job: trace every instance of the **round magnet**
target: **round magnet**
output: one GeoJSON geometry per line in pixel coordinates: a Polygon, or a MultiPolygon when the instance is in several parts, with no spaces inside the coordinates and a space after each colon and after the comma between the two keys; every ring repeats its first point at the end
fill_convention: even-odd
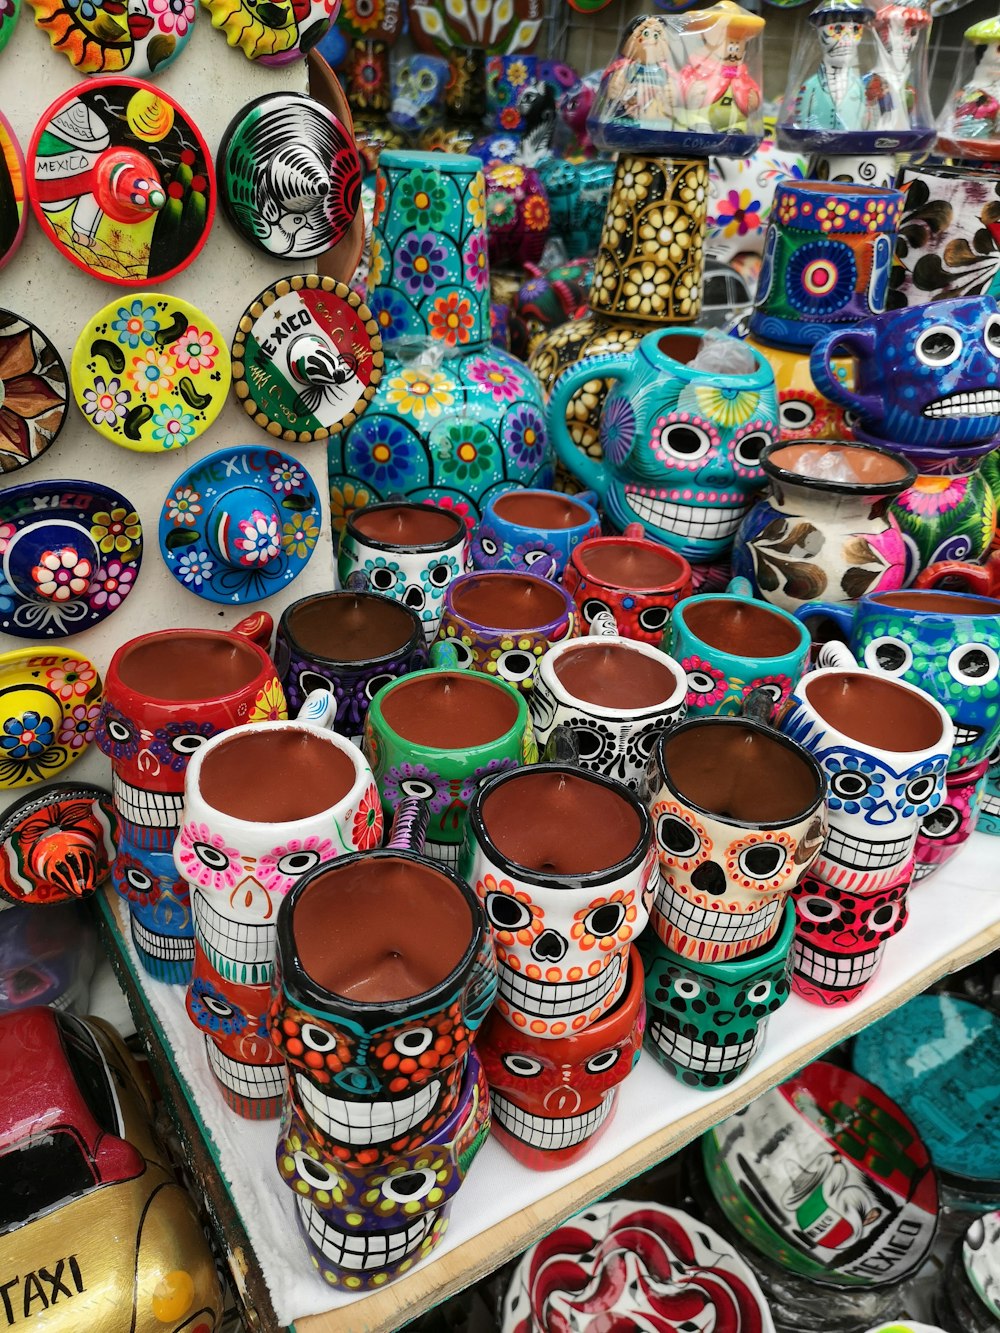
{"type": "Polygon", "coordinates": [[[195,17],[195,0],[130,0],[127,4],[117,0],[29,0],[37,26],[46,32],[54,49],[62,53],[77,70],[83,74],[126,75],[142,78],[158,73],[178,56],[190,37],[195,17]]]}
{"type": "Polygon", "coordinates": [[[87,323],[76,342],[71,363],[71,382],[74,399],[92,427],[115,444],[143,453],[182,448],[208,428],[223,407],[231,382],[230,353],[217,326],[192,304],[164,293],[142,293],[109,303],[87,323]]]}
{"type": "MultiPolygon", "coordinates": [[[[0,269],[8,262],[21,243],[27,223],[27,214],[25,192],[25,163],[19,143],[7,119],[0,112],[0,269]]],[[[0,50],[3,45],[4,26],[0,18],[0,50]]],[[[0,0],[0,17],[3,9],[4,0],[0,0]]]]}
{"type": "Polygon", "coordinates": [[[214,167],[203,137],[181,107],[163,92],[139,80],[116,78],[79,85],[62,94],[41,117],[30,143],[27,167],[28,192],[37,221],[58,250],[76,266],[103,280],[122,286],[142,286],[171,277],[192,263],[206,241],[215,211],[214,167]]]}
{"type": "Polygon", "coordinates": [[[20,12],[21,0],[0,0],[0,52],[2,52],[9,40],[20,12]]]}
{"type": "Polygon", "coordinates": [[[383,355],[378,323],[356,294],[337,280],[314,275],[288,277],[262,292],[242,316],[233,344],[233,383],[246,412],[268,433],[290,442],[319,440],[343,430],[358,418],[374,395],[382,373],[383,355]]]}
{"type": "MultiPolygon", "coordinates": [[[[84,783],[50,782],[15,800],[0,817],[0,905],[43,907],[93,895],[109,874],[114,851],[111,833],[113,822],[111,791],[84,783]]],[[[86,671],[65,671],[59,679],[62,701],[71,704],[60,729],[69,748],[80,753],[93,739],[100,700],[84,703],[79,694],[98,684],[96,678],[88,680],[91,664],[81,661],[86,671]]]]}
{"type": "Polygon", "coordinates": [[[11,486],[0,492],[0,631],[22,638],[41,640],[76,634],[103,621],[118,608],[131,591],[139,573],[142,554],[142,528],[133,504],[116,490],[91,481],[57,480],[11,486]]]}
{"type": "Polygon", "coordinates": [[[56,776],[83,754],[92,736],[104,686],[94,663],[80,655],[30,647],[0,655],[0,791],[21,788],[56,776]]]}
{"type": "Polygon", "coordinates": [[[239,446],[215,451],[179,475],[168,493],[159,525],[160,550],[167,568],[186,589],[207,600],[230,605],[249,603],[278,593],[299,574],[311,556],[319,539],[322,519],[322,503],[306,469],[294,458],[271,447],[239,446]]]}
{"type": "Polygon", "coordinates": [[[67,410],[67,373],[61,357],[45,334],[34,325],[12,312],[0,309],[0,473],[12,472],[32,462],[49,448],[63,427],[67,410]]]}
{"type": "Polygon", "coordinates": [[[298,260],[313,258],[333,248],[347,232],[359,208],[362,174],[360,159],[351,134],[332,112],[306,94],[286,92],[267,94],[244,107],[230,123],[223,136],[217,159],[217,176],[221,201],[228,220],[242,237],[266,253],[298,260]]]}
{"type": "Polygon", "coordinates": [[[241,49],[246,57],[264,65],[279,66],[301,60],[312,47],[323,38],[336,18],[340,8],[340,0],[267,0],[266,4],[253,0],[202,0],[210,14],[213,27],[223,32],[229,45],[241,49]]]}

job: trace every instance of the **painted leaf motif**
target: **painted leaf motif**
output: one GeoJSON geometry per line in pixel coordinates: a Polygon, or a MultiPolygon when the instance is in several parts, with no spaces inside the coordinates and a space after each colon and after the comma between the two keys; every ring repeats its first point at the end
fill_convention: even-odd
{"type": "Polygon", "coordinates": [[[770,522],[750,544],[759,586],[763,591],[774,592],[784,588],[788,596],[796,600],[809,600],[821,596],[826,589],[827,581],[824,571],[812,559],[822,548],[825,540],[822,532],[809,523],[788,521],[780,518],[770,522]]]}
{"type": "Polygon", "coordinates": [[[29,331],[0,338],[0,380],[6,381],[29,372],[34,368],[35,356],[29,331]]]}
{"type": "Polygon", "coordinates": [[[56,393],[48,382],[40,376],[32,374],[23,374],[7,380],[4,385],[5,395],[3,402],[4,408],[18,416],[27,419],[34,418],[51,409],[62,404],[64,400],[56,393]]]}

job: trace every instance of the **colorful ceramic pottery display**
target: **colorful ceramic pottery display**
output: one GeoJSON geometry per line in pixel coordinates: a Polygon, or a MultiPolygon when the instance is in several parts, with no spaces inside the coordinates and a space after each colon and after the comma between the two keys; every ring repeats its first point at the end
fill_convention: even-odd
{"type": "MultiPolygon", "coordinates": [[[[744,341],[765,359],[774,373],[779,409],[780,436],[782,440],[813,439],[847,440],[853,437],[845,411],[818,391],[811,377],[809,356],[806,352],[782,348],[748,336],[744,341]]],[[[836,358],[830,361],[833,372],[849,387],[853,384],[853,361],[849,358],[836,358]]]]}
{"type": "Polygon", "coordinates": [[[705,245],[708,256],[727,263],[742,254],[761,254],[778,184],[781,179],[789,177],[800,179],[806,174],[806,160],[802,155],[780,151],[771,139],[765,139],[749,159],[714,157],[710,165],[709,201],[705,245]]]}
{"type": "Polygon", "coordinates": [[[676,1312],[689,1306],[710,1321],[707,1327],[732,1319],[743,1333],[775,1333],[771,1315],[753,1273],[736,1251],[703,1221],[652,1202],[619,1200],[597,1203],[547,1235],[521,1257],[504,1298],[501,1333],[544,1333],[556,1323],[583,1333],[593,1333],[613,1323],[628,1327],[669,1326],[676,1312]],[[636,1280],[625,1283],[618,1279],[624,1273],[636,1273],[636,1280]]]}
{"type": "Polygon", "coordinates": [[[905,455],[921,473],[961,474],[972,470],[977,460],[993,449],[1000,430],[1000,315],[992,297],[936,301],[925,307],[898,310],[867,319],[840,332],[831,333],[811,349],[810,374],[821,392],[857,416],[852,428],[857,438],[884,444],[905,455]],[[837,354],[854,357],[853,387],[848,388],[832,370],[829,361],[837,354]]]}
{"type": "MultiPolygon", "coordinates": [[[[0,269],[9,261],[21,243],[27,222],[25,171],[25,162],[17,137],[6,118],[0,112],[0,269]]],[[[0,22],[0,51],[4,43],[4,33],[10,30],[12,20],[9,14],[0,22]]],[[[17,5],[12,12],[16,15],[17,5]]]]}
{"type": "Polygon", "coordinates": [[[365,720],[363,749],[374,769],[384,810],[392,816],[406,799],[420,799],[428,808],[428,823],[423,854],[456,869],[467,827],[467,809],[478,784],[490,775],[537,761],[538,752],[524,696],[505,680],[486,678],[479,673],[436,668],[409,672],[403,679],[389,682],[375,693],[365,720]]]}
{"type": "MultiPolygon", "coordinates": [[[[16,471],[44,453],[54,441],[65,423],[68,379],[64,364],[56,348],[46,335],[32,323],[7,310],[0,309],[0,474],[16,471]]],[[[12,217],[0,205],[0,216],[12,217]]]]}
{"type": "Polygon", "coordinates": [[[618,1088],[638,1062],[645,1023],[644,973],[637,949],[631,948],[626,986],[617,1004],[589,1028],[558,1038],[543,1039],[506,1021],[495,1008],[487,1018],[476,1044],[489,1085],[494,1137],[520,1162],[535,1170],[557,1169],[582,1158],[612,1122],[617,1108],[618,1088]]]}
{"type": "Polygon", "coordinates": [[[60,639],[98,624],[114,612],[133,588],[140,571],[144,538],[139,518],[130,501],[118,492],[93,481],[61,480],[10,486],[0,493],[0,630],[13,636],[35,640],[60,639]]]}
{"type": "Polygon", "coordinates": [[[540,387],[529,370],[504,351],[489,347],[489,265],[486,232],[486,194],[480,161],[470,156],[388,151],[380,159],[369,287],[373,318],[389,348],[383,377],[366,417],[329,445],[329,473],[335,526],[351,509],[395,495],[445,502],[476,519],[487,495],[521,485],[548,487],[553,479],[540,387]],[[425,347],[443,350],[443,362],[436,351],[424,356],[425,347]]]}
{"type": "Polygon", "coordinates": [[[335,592],[310,595],[288,605],[279,619],[273,656],[292,712],[298,712],[311,692],[317,689],[332,691],[337,707],[332,729],[360,744],[369,705],[381,687],[397,677],[426,666],[428,659],[422,622],[411,608],[381,595],[352,592],[335,592]]]}
{"type": "Polygon", "coordinates": [[[239,48],[247,58],[266,66],[281,66],[300,60],[321,40],[337,17],[341,0],[303,0],[294,4],[289,0],[272,0],[264,10],[252,0],[202,0],[211,17],[212,26],[222,32],[231,47],[239,48]]]}
{"type": "Polygon", "coordinates": [[[622,637],[654,645],[660,645],[669,624],[672,609],[691,593],[691,571],[687,561],[669,549],[644,538],[642,526],[638,523],[627,526],[623,535],[589,538],[579,544],[571,554],[562,579],[563,584],[573,598],[579,614],[581,626],[589,626],[600,613],[611,613],[622,637]]]}
{"type": "Polygon", "coordinates": [[[673,610],[665,646],[688,676],[687,713],[740,716],[752,691],[767,691],[776,710],[784,704],[805,670],[810,646],[809,636],[787,612],[754,600],[748,581],[734,578],[724,593],[705,593],[685,600],[673,610]]]}
{"type": "Polygon", "coordinates": [[[922,819],[915,847],[914,882],[918,882],[936,871],[956,854],[979,825],[980,812],[990,765],[987,759],[978,764],[947,775],[943,804],[922,819]]]}
{"type": "Polygon", "coordinates": [[[267,254],[298,261],[313,258],[333,248],[348,231],[359,209],[362,166],[350,132],[324,104],[302,93],[284,92],[264,95],[241,109],[224,132],[216,160],[221,203],[229,221],[241,236],[267,254]]]}
{"type": "Polygon", "coordinates": [[[499,982],[497,1009],[518,1028],[543,1038],[558,1038],[583,1031],[608,1014],[626,988],[629,945],[645,926],[658,877],[649,816],[638,796],[611,779],[556,763],[496,775],[480,784],[469,807],[469,831],[459,866],[484,907],[495,946],[499,982]]]}
{"type": "MultiPolygon", "coordinates": [[[[111,793],[100,787],[66,781],[46,784],[9,804],[0,822],[0,900],[19,906],[49,906],[92,896],[108,877],[113,851],[111,835],[111,793]]],[[[91,740],[99,704],[74,704],[84,715],[70,720],[79,727],[77,750],[81,752],[88,742],[87,724],[91,740]]]]}
{"type": "Polygon", "coordinates": [[[1000,21],[994,16],[973,24],[963,33],[968,45],[961,50],[952,90],[938,120],[938,145],[941,152],[963,159],[1000,160],[1000,35],[1000,21]]]}
{"type": "Polygon", "coordinates": [[[527,572],[555,581],[560,580],[572,553],[581,542],[600,537],[601,527],[594,492],[587,492],[568,497],[556,491],[522,489],[491,497],[484,506],[482,518],[474,533],[470,549],[472,567],[479,572],[493,570],[527,572]]]}
{"type": "Polygon", "coordinates": [[[504,679],[526,694],[531,692],[539,660],[553,643],[575,637],[578,622],[574,604],[562,586],[530,574],[489,572],[462,575],[447,588],[437,642],[451,645],[457,655],[457,665],[504,679]]]}
{"type": "Polygon", "coordinates": [[[836,623],[854,655],[870,671],[896,678],[921,689],[944,706],[954,724],[954,743],[948,767],[951,774],[977,765],[988,759],[1000,741],[1000,601],[977,596],[915,589],[863,597],[854,608],[820,604],[802,608],[799,616],[808,623],[825,618],[836,623]]]}
{"type": "Polygon", "coordinates": [[[95,665],[84,656],[58,651],[39,652],[36,648],[23,648],[0,655],[0,696],[4,702],[0,734],[0,791],[21,788],[52,779],[82,755],[94,737],[96,721],[101,705],[102,679],[95,665]]]}
{"type": "Polygon", "coordinates": [[[231,381],[229,350],[216,324],[194,305],[166,294],[146,292],[109,303],[88,321],[77,339],[71,362],[71,381],[75,402],[90,425],[101,435],[124,448],[153,453],[183,447],[210,427],[226,401],[231,381]]]}
{"type": "Polygon", "coordinates": [[[355,588],[355,581],[362,579],[367,590],[400,602],[420,615],[428,642],[435,637],[440,624],[444,594],[453,580],[466,570],[468,563],[469,533],[462,516],[426,502],[419,504],[389,502],[354,511],[348,518],[338,546],[338,577],[342,588],[355,588]]]}
{"type": "Polygon", "coordinates": [[[724,961],[687,957],[671,951],[654,931],[646,931],[638,945],[645,961],[647,1014],[646,1047],[657,1061],[686,1086],[708,1090],[726,1086],[740,1076],[763,1047],[769,1018],[789,997],[795,913],[790,904],[782,907],[778,929],[769,944],[755,949],[749,954],[724,961]]]}
{"type": "Polygon", "coordinates": [[[568,256],[594,255],[599,246],[615,170],[614,159],[598,158],[573,161],[553,156],[544,158],[534,166],[548,195],[551,221],[550,236],[561,240],[568,256]]]}
{"type": "Polygon", "coordinates": [[[791,349],[808,349],[830,332],[831,326],[852,325],[885,310],[897,223],[904,197],[898,190],[811,181],[784,181],[779,184],[764,246],[763,261],[748,329],[754,336],[791,349]]]}
{"type": "Polygon", "coordinates": [[[918,475],[912,486],[890,502],[889,513],[899,527],[906,550],[905,586],[911,584],[919,573],[936,562],[960,560],[981,561],[989,552],[997,522],[997,504],[991,488],[977,469],[961,476],[918,475]]]}
{"type": "Polygon", "coordinates": [[[43,114],[33,134],[27,157],[28,190],[35,216],[44,234],[71,263],[96,277],[119,286],[143,287],[168,280],[195,260],[206,241],[215,213],[215,180],[212,159],[201,133],[184,111],[168,94],[138,80],[116,77],[76,86],[60,95],[43,114]]]}
{"type": "Polygon", "coordinates": [[[34,12],[35,24],[47,34],[54,50],[64,55],[78,73],[113,76],[123,74],[144,79],[157,75],[178,57],[188,42],[195,22],[196,8],[194,0],[177,0],[173,4],[160,0],[140,0],[130,6],[102,3],[87,6],[74,4],[69,0],[27,0],[34,12]]]}
{"type": "Polygon", "coordinates": [[[767,492],[744,519],[736,535],[732,557],[732,572],[749,580],[756,595],[790,612],[815,599],[850,602],[867,593],[897,589],[903,585],[908,564],[904,541],[889,510],[889,501],[903,492],[916,479],[916,469],[901,456],[884,449],[834,440],[771,444],[763,453],[762,466],[770,484],[767,492]]]}
{"type": "Polygon", "coordinates": [[[591,356],[559,377],[549,401],[549,423],[554,445],[564,465],[597,491],[607,516],[620,529],[639,520],[648,536],[695,562],[704,563],[726,552],[764,477],[760,455],[778,436],[778,410],[773,376],[763,355],[746,348],[755,366],[749,373],[727,373],[696,364],[707,335],[695,330],[673,329],[646,334],[636,355],[591,356]],[[602,462],[597,463],[578,449],[564,423],[574,390],[597,376],[618,381],[604,402],[601,418],[602,462]]]}
{"type": "Polygon", "coordinates": [[[358,418],[372,399],[382,375],[383,355],[378,323],[356,293],[337,280],[310,273],[283,279],[261,293],[244,313],[233,341],[233,383],[246,413],[267,433],[293,443],[320,440],[343,430],[358,418]]]}

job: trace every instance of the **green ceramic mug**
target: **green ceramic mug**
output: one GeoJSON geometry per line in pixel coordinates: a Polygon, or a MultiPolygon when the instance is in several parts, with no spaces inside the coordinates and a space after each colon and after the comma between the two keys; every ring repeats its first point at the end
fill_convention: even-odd
{"type": "Polygon", "coordinates": [[[538,753],[525,696],[506,682],[457,666],[457,655],[449,644],[432,648],[433,668],[407,674],[380,690],[369,707],[363,741],[364,752],[374,770],[387,821],[406,797],[426,801],[430,816],[424,854],[455,868],[466,831],[468,805],[480,780],[499,772],[536,762],[538,753]]]}

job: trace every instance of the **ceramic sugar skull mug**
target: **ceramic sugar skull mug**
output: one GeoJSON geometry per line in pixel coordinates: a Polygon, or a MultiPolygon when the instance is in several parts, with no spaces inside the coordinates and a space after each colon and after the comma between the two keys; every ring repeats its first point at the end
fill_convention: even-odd
{"type": "Polygon", "coordinates": [[[824,778],[819,765],[805,749],[750,718],[706,718],[691,719],[658,739],[650,765],[651,811],[661,871],[661,885],[651,913],[654,930],[671,952],[714,964],[749,954],[768,946],[780,928],[782,908],[790,892],[815,859],[826,833],[824,778]]]}
{"type": "Polygon", "coordinates": [[[785,701],[805,669],[811,641],[799,622],[784,610],[754,600],[749,582],[741,577],[730,581],[727,592],[703,594],[683,600],[673,611],[667,641],[669,654],[688,674],[687,713],[692,714],[738,715],[750,691],[761,688],[771,694],[776,707],[785,701]]]}
{"type": "Polygon", "coordinates": [[[352,588],[351,575],[363,575],[369,591],[399,601],[419,615],[428,641],[433,639],[439,625],[444,594],[450,583],[467,568],[468,532],[461,514],[427,503],[386,502],[355,510],[348,516],[338,551],[338,576],[342,588],[352,588]]]}
{"type": "Polygon", "coordinates": [[[592,1026],[614,1006],[626,985],[629,943],[645,927],[657,877],[648,811],[631,791],[611,779],[558,764],[540,764],[530,769],[501,774],[481,784],[469,808],[469,831],[459,866],[485,908],[497,953],[499,1012],[514,1025],[541,1038],[560,1038],[592,1026]]]}
{"type": "Polygon", "coordinates": [[[511,570],[532,573],[552,581],[560,578],[574,549],[583,541],[600,536],[600,521],[594,492],[584,492],[570,496],[555,491],[523,489],[507,491],[491,497],[484,506],[481,521],[473,536],[471,548],[472,565],[477,570],[511,570]]]}
{"type": "Polygon", "coordinates": [[[658,646],[667,628],[673,607],[691,593],[691,568],[683,557],[664,546],[644,538],[642,525],[628,524],[622,536],[600,536],[586,539],[573,550],[563,575],[563,584],[573,598],[583,624],[588,625],[600,612],[609,612],[614,616],[620,635],[658,646]]]}
{"type": "Polygon", "coordinates": [[[286,606],[277,626],[274,658],[293,712],[301,707],[306,697],[315,689],[331,690],[338,704],[333,729],[360,744],[369,703],[383,684],[409,671],[425,667],[428,659],[423,625],[416,611],[386,596],[362,592],[347,591],[315,594],[286,606]]]}

